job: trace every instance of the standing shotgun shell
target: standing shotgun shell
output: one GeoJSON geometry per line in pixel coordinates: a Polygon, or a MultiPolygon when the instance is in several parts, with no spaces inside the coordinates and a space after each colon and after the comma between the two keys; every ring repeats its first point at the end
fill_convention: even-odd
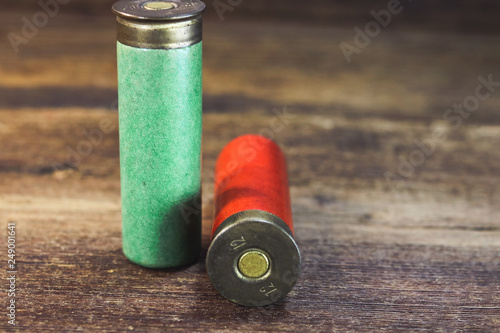
{"type": "Polygon", "coordinates": [[[215,178],[215,216],[212,232],[212,241],[207,254],[206,265],[210,280],[214,286],[224,297],[238,304],[249,306],[261,306],[273,303],[285,297],[296,283],[300,269],[300,253],[293,236],[293,227],[285,157],[280,149],[273,141],[259,135],[244,135],[233,140],[222,150],[216,163],[215,178]]]}
{"type": "Polygon", "coordinates": [[[123,252],[133,262],[146,267],[158,268],[175,267],[189,264],[198,259],[201,243],[200,168],[202,112],[202,28],[201,13],[206,6],[200,1],[188,1],[172,0],[167,1],[123,0],[113,4],[113,12],[118,16],[117,43],[120,155],[121,177],[123,252]]]}

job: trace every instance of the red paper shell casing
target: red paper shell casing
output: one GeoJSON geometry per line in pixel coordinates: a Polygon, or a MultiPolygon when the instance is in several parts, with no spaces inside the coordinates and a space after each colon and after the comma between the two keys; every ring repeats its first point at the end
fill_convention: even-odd
{"type": "Polygon", "coordinates": [[[286,296],[296,283],[300,269],[300,253],[294,239],[294,235],[288,181],[286,159],[278,145],[268,138],[258,135],[243,135],[229,142],[222,150],[216,163],[215,174],[215,210],[211,244],[207,254],[207,269],[211,282],[220,293],[230,300],[241,305],[258,306],[274,303],[286,296]]]}

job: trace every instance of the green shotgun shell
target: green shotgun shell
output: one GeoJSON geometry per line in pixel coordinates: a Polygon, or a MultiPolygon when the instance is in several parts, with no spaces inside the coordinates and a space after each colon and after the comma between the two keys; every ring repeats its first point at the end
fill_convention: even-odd
{"type": "Polygon", "coordinates": [[[113,4],[113,11],[117,16],[117,49],[120,153],[123,253],[133,262],[142,266],[154,268],[176,267],[190,264],[198,259],[201,245],[201,183],[200,178],[202,115],[202,27],[201,13],[206,6],[200,1],[188,1],[172,0],[166,1],[122,0],[113,4]]]}

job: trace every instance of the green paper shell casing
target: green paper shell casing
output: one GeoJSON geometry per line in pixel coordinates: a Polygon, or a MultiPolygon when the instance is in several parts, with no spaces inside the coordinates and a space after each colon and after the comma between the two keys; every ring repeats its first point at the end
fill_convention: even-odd
{"type": "Polygon", "coordinates": [[[153,268],[168,268],[188,265],[198,260],[201,244],[201,176],[202,88],[202,28],[201,13],[206,6],[200,1],[168,1],[120,0],[113,5],[113,11],[117,16],[117,52],[119,111],[120,164],[121,180],[123,251],[128,259],[141,266],[153,268]]]}

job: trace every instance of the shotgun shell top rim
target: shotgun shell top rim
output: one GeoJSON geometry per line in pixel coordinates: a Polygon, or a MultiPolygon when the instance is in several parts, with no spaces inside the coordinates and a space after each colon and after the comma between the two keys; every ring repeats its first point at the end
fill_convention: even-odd
{"type": "Polygon", "coordinates": [[[112,10],[117,16],[118,27],[117,32],[117,40],[121,43],[130,46],[142,48],[157,49],[169,49],[186,47],[197,43],[202,40],[202,25],[201,14],[205,8],[205,4],[197,0],[188,1],[178,0],[121,0],[113,4],[112,10]]]}
{"type": "Polygon", "coordinates": [[[264,306],[275,302],[285,297],[296,283],[300,270],[300,253],[293,235],[285,156],[273,141],[258,135],[246,135],[237,138],[229,143],[220,154],[216,165],[215,204],[215,214],[212,238],[207,254],[206,265],[210,280],[216,289],[226,298],[238,304],[248,306],[264,306]]]}

